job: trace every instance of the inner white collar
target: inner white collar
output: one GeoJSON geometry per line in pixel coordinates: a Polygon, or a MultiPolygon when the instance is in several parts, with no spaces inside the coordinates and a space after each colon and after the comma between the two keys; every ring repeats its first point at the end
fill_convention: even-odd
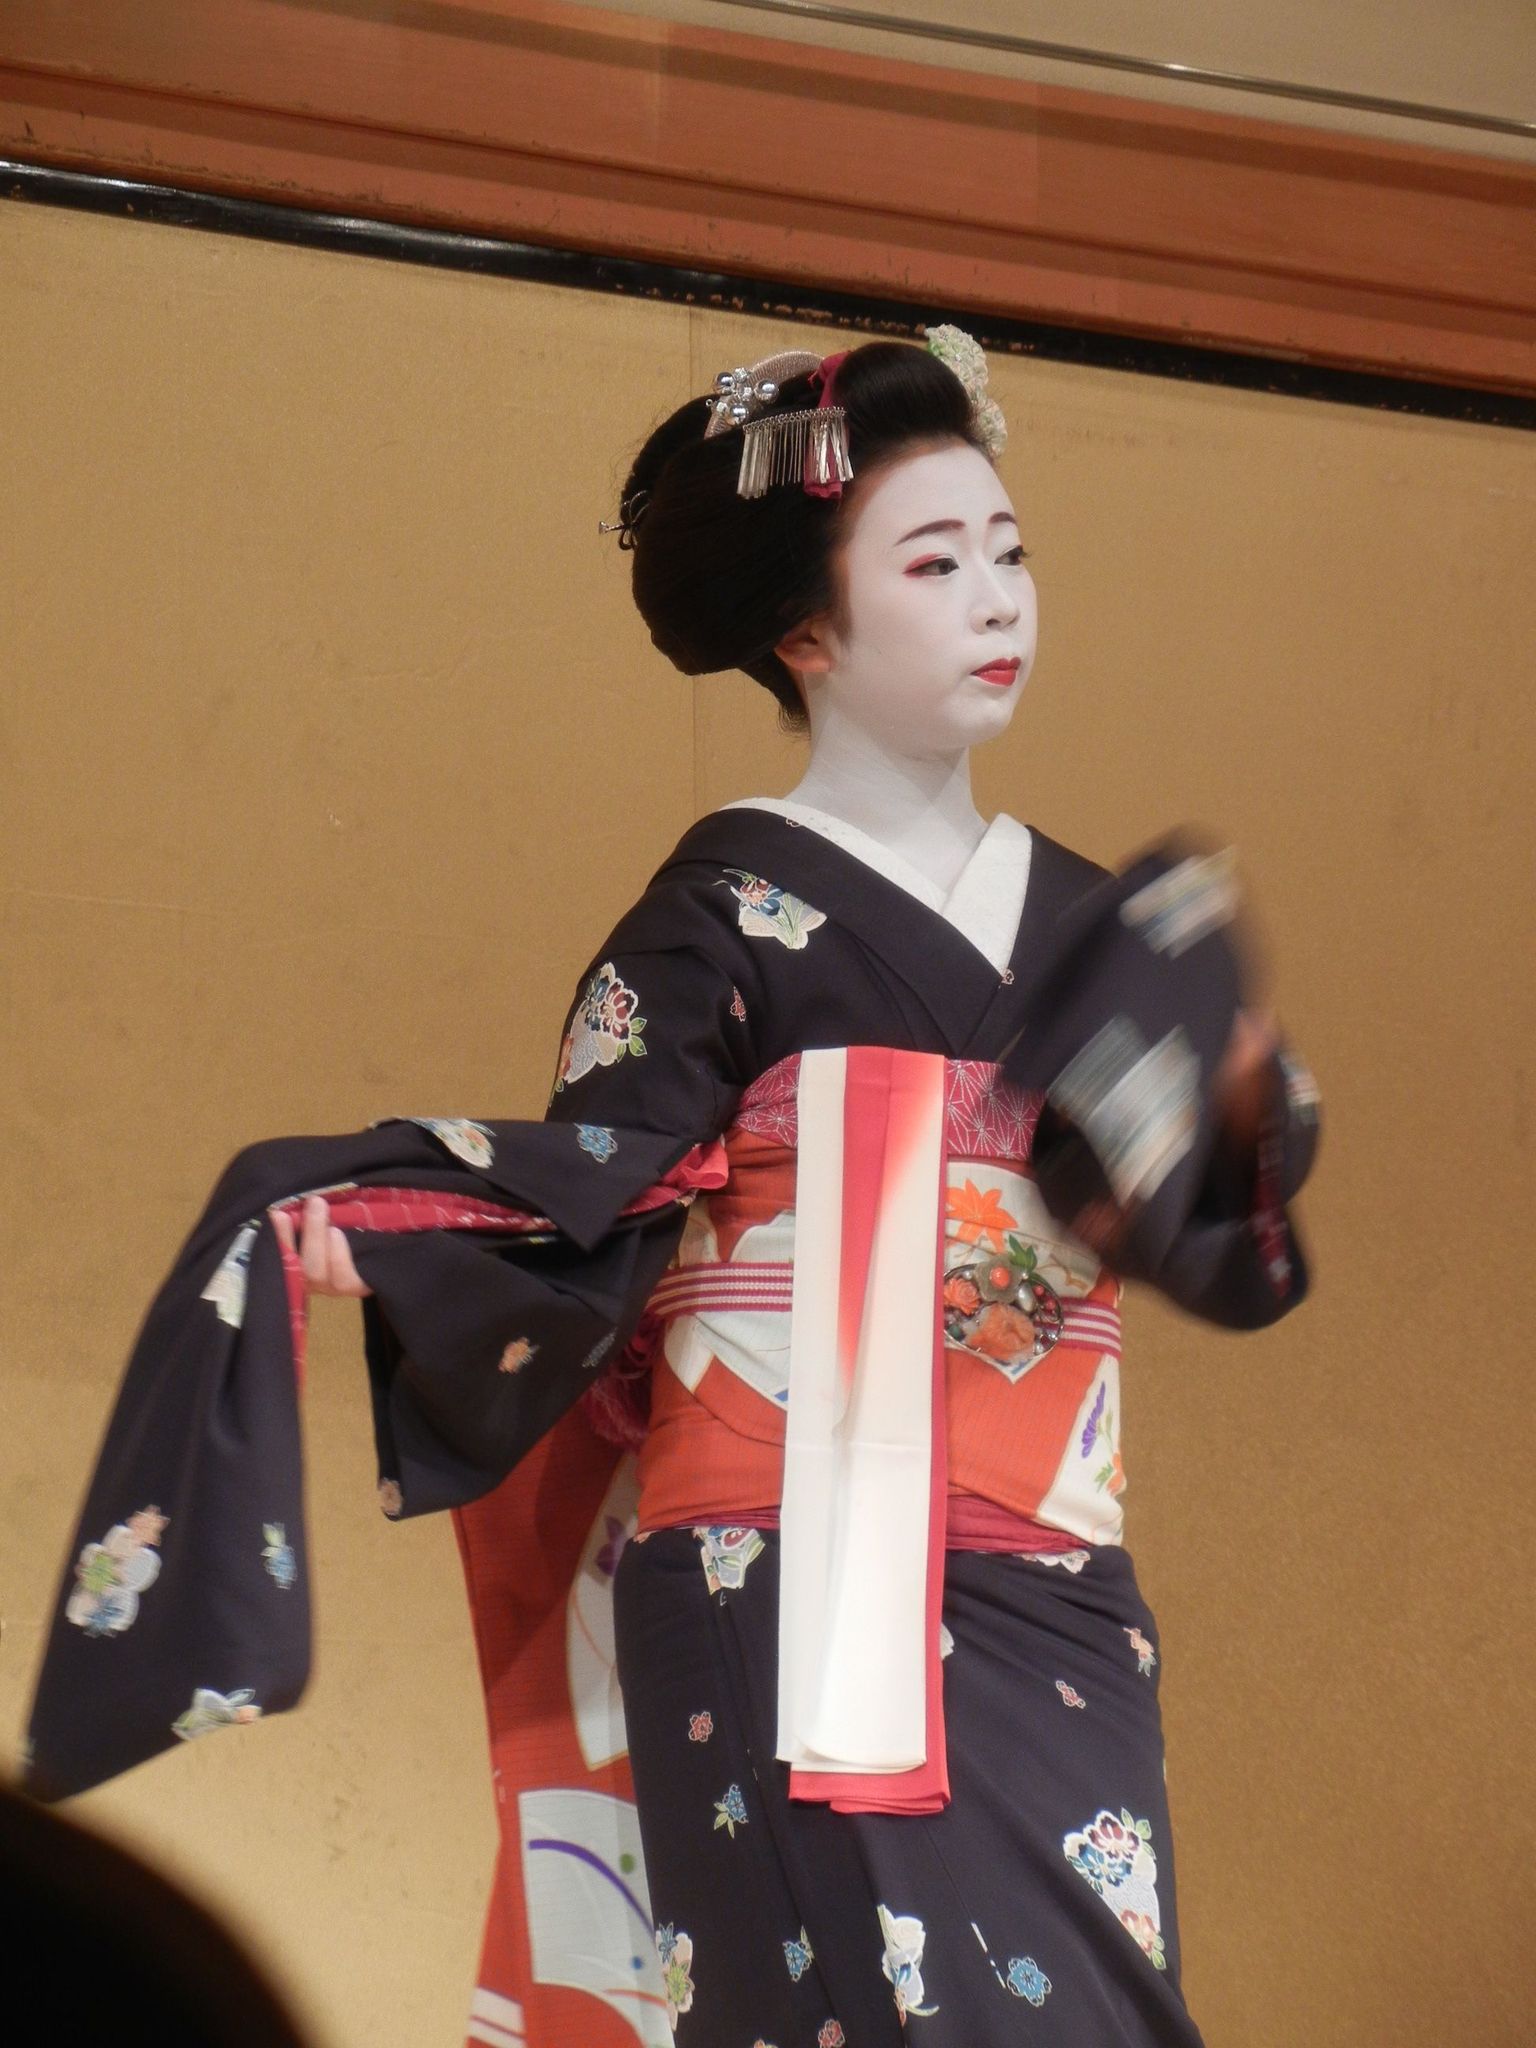
{"type": "Polygon", "coordinates": [[[816,831],[887,878],[952,925],[1001,972],[1008,967],[1015,945],[1029,881],[1033,837],[1028,828],[1005,813],[997,813],[947,895],[916,867],[867,832],[827,812],[794,799],[763,796],[734,800],[720,809],[748,808],[766,810],[816,831]]]}

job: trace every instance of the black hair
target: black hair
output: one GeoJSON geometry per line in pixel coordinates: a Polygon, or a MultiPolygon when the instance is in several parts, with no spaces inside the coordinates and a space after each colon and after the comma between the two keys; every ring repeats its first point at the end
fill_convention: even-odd
{"type": "MultiPolygon", "coordinates": [[[[922,345],[879,340],[851,350],[836,372],[832,402],[844,406],[853,479],[838,498],[820,498],[792,485],[773,485],[758,499],[736,495],[743,436],[734,429],[705,438],[711,408],[705,396],[690,400],[654,429],[633,461],[620,503],[632,520],[625,537],[633,550],[631,589],[654,644],[682,673],[693,675],[740,669],[768,689],[779,703],[781,725],[803,731],[808,721],[793,673],[772,650],[786,633],[813,616],[840,614],[833,559],[859,485],[899,456],[927,443],[963,442],[987,453],[966,389],[952,370],[922,345]]],[[[785,381],[772,405],[756,409],[754,417],[816,406],[822,390],[806,373],[785,381]]]]}

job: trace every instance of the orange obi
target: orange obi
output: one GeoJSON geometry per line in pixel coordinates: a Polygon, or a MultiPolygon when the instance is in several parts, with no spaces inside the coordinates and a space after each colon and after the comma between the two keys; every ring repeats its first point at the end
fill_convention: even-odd
{"type": "MultiPolygon", "coordinates": [[[[947,1482],[955,1531],[968,1498],[991,1504],[1060,1539],[1092,1544],[1121,1541],[1123,1474],[1119,1445],[1120,1281],[1044,1209],[1028,1161],[1042,1097],[1002,1083],[992,1063],[946,1059],[941,1273],[947,1482]]],[[[771,1067],[746,1090],[723,1140],[730,1169],[726,1186],[696,1196],[678,1251],[647,1304],[653,1370],[649,1429],[639,1457],[639,1529],[771,1520],[782,1500],[796,1229],[798,1056],[771,1067]]]]}

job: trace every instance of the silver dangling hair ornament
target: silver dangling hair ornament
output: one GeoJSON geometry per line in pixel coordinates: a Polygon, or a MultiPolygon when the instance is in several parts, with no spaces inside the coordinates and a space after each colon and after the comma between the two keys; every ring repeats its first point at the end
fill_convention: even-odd
{"type": "Polygon", "coordinates": [[[843,484],[853,478],[844,408],[831,402],[834,378],[846,352],[824,357],[805,351],[788,351],[769,356],[750,366],[720,371],[715,380],[716,395],[708,401],[712,413],[705,439],[739,425],[744,436],[736,491],[741,498],[761,498],[771,485],[799,480],[809,495],[840,497],[843,484]],[[807,375],[821,379],[822,401],[814,408],[758,415],[761,407],[772,405],[785,381],[807,375]]]}
{"type": "MultiPolygon", "coordinates": [[[[825,356],[799,350],[775,353],[752,365],[719,371],[707,403],[710,414],[705,439],[740,426],[743,439],[736,494],[748,499],[764,496],[770,486],[798,480],[808,495],[836,498],[853,475],[845,408],[833,402],[833,384],[848,350],[825,356]],[[823,385],[818,406],[783,413],[761,412],[776,401],[783,383],[803,375],[823,385]]],[[[1006,443],[1006,426],[1000,408],[987,394],[987,362],[980,344],[958,327],[945,323],[926,330],[927,348],[961,381],[971,402],[972,416],[993,459],[1000,456],[1006,443]]],[[[635,547],[634,531],[648,506],[650,492],[642,490],[622,504],[618,522],[599,522],[600,532],[619,532],[621,550],[635,547]]]]}

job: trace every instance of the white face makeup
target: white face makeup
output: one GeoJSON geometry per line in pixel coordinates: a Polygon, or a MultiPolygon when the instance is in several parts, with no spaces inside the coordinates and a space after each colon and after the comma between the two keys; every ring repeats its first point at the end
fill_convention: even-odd
{"type": "Polygon", "coordinates": [[[1006,728],[1034,660],[1037,622],[1035,585],[1021,557],[1019,534],[1008,495],[987,457],[967,444],[951,443],[905,457],[874,477],[851,505],[840,565],[845,631],[840,635],[829,618],[811,622],[781,642],[781,655],[801,672],[815,726],[827,718],[864,730],[885,751],[923,758],[942,757],[992,738],[1006,728]],[[1017,673],[1005,684],[974,673],[988,664],[1017,658],[1017,673]]]}

